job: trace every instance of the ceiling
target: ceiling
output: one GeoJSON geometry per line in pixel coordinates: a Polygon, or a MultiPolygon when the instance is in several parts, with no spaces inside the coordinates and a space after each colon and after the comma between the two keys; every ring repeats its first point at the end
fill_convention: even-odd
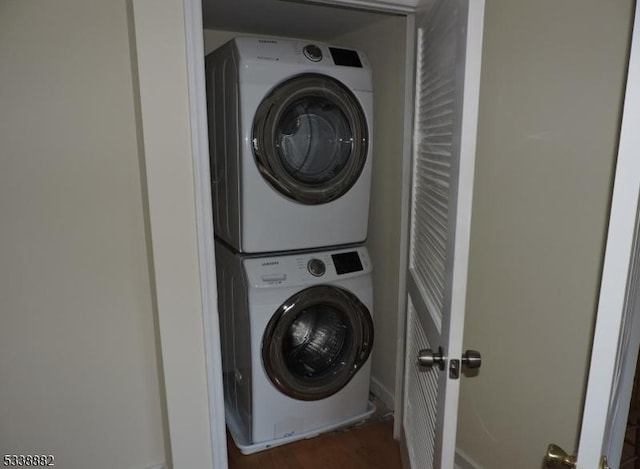
{"type": "Polygon", "coordinates": [[[325,5],[286,0],[202,0],[204,29],[214,29],[246,33],[326,40],[332,39],[367,26],[386,18],[389,14],[369,12],[325,5]]]}

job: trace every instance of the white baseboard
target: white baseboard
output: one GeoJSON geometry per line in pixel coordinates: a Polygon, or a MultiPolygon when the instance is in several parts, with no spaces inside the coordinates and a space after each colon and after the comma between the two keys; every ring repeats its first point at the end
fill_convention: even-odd
{"type": "Polygon", "coordinates": [[[484,468],[471,459],[467,454],[460,450],[456,449],[455,463],[456,469],[482,469],[484,468]]]}
{"type": "Polygon", "coordinates": [[[388,390],[378,379],[372,376],[370,384],[370,391],[384,403],[389,409],[393,411],[395,405],[395,401],[393,393],[388,390]]]}

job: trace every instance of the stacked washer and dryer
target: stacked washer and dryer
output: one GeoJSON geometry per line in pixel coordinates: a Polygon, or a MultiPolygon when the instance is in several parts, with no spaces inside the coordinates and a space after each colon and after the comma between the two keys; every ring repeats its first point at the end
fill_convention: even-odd
{"type": "Polygon", "coordinates": [[[366,56],[360,51],[288,39],[237,37],[206,56],[206,67],[212,190],[227,426],[238,448],[246,454],[311,436],[367,417],[373,410],[368,398],[373,337],[371,261],[364,245],[367,233],[371,173],[372,73],[366,56]]]}

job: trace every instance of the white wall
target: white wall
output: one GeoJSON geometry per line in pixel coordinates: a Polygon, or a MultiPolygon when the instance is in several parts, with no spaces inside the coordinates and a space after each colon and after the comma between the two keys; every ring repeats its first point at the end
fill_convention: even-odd
{"type": "Polygon", "coordinates": [[[54,454],[56,467],[68,469],[101,468],[142,469],[165,461],[163,422],[146,243],[134,109],[126,2],[110,2],[9,0],[0,2],[0,233],[0,454],[54,454]]]}
{"type": "Polygon", "coordinates": [[[486,469],[540,468],[548,443],[557,443],[570,452],[576,450],[600,276],[630,34],[631,1],[607,2],[588,0],[522,2],[487,0],[486,7],[476,172],[472,228],[465,347],[482,351],[483,364],[478,377],[462,379],[458,446],[486,469]]]}

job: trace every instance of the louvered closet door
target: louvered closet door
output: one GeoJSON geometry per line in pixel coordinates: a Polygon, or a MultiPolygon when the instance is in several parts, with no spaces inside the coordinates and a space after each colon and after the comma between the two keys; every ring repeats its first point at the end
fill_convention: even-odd
{"type": "Polygon", "coordinates": [[[403,427],[403,440],[411,469],[454,468],[459,378],[450,370],[460,364],[465,304],[478,100],[483,9],[483,0],[438,0],[416,17],[416,83],[411,216],[407,286],[407,340],[405,368],[403,427]],[[417,361],[419,350],[428,349],[437,352],[440,347],[443,355],[443,371],[437,366],[430,369],[419,368],[417,361]]]}

